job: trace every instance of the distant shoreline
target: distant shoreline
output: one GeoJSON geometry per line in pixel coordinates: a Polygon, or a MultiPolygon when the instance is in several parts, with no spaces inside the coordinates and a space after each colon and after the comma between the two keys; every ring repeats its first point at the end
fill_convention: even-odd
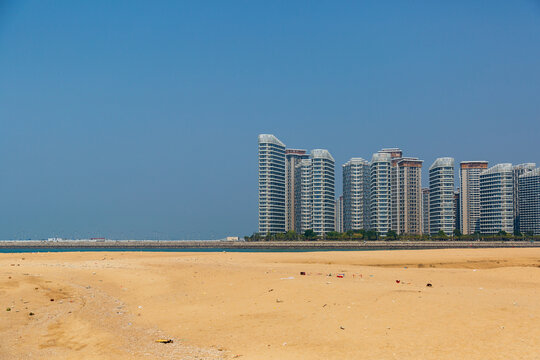
{"type": "Polygon", "coordinates": [[[540,247],[540,241],[265,241],[255,242],[203,240],[199,241],[183,240],[170,240],[166,241],[156,240],[110,240],[100,241],[78,240],[50,241],[28,240],[2,240],[0,244],[0,249],[22,250],[41,249],[74,249],[74,251],[85,251],[109,249],[124,249],[128,251],[134,251],[146,249],[183,249],[189,249],[258,250],[352,250],[432,249],[473,248],[527,248],[540,247]]]}

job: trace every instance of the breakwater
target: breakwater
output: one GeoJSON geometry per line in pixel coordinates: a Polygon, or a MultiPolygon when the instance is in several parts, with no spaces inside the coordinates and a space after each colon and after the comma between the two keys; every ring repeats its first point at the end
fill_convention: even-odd
{"type": "Polygon", "coordinates": [[[115,250],[125,249],[127,251],[134,251],[146,249],[165,250],[180,249],[184,250],[188,249],[259,250],[284,250],[376,250],[409,249],[433,249],[456,248],[507,248],[530,247],[540,247],[540,241],[267,241],[255,242],[233,241],[215,241],[211,240],[201,241],[175,240],[166,241],[156,240],[107,240],[103,241],[81,240],[47,241],[38,241],[34,240],[16,241],[5,240],[0,242],[0,249],[27,250],[38,249],[47,250],[62,249],[78,251],[104,250],[108,249],[115,250]]]}

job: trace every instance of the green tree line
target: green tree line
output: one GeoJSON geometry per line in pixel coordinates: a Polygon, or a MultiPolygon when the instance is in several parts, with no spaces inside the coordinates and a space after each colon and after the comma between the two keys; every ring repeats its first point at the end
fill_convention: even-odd
{"type": "Polygon", "coordinates": [[[316,241],[320,240],[351,241],[372,241],[376,240],[395,241],[402,240],[415,241],[420,241],[437,240],[442,241],[446,240],[463,241],[540,241],[540,235],[534,235],[531,233],[522,234],[517,232],[512,234],[501,231],[496,234],[483,234],[477,233],[469,235],[463,235],[458,229],[449,235],[440,230],[437,234],[398,234],[392,230],[383,235],[373,230],[350,230],[346,232],[329,232],[323,235],[315,233],[313,230],[307,230],[303,233],[298,233],[294,231],[290,231],[283,233],[264,234],[258,233],[243,237],[247,241],[316,241]]]}

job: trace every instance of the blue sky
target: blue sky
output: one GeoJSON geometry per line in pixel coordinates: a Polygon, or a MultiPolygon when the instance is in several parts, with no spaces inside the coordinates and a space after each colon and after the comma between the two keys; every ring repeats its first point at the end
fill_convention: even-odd
{"type": "Polygon", "coordinates": [[[90,1],[0,1],[0,238],[90,237],[184,239],[212,238],[253,233],[257,227],[257,192],[256,141],[258,133],[273,133],[290,147],[329,149],[337,161],[336,171],[341,182],[341,165],[354,155],[370,159],[372,153],[383,147],[401,147],[407,154],[425,160],[424,173],[436,157],[453,156],[457,161],[485,159],[491,162],[540,162],[540,2],[532,0],[502,1],[363,1],[351,2],[319,1],[90,1]]]}

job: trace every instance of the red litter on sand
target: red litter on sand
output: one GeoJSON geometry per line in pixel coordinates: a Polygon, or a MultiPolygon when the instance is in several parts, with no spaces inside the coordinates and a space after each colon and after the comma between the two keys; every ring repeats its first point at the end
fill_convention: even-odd
{"type": "Polygon", "coordinates": [[[299,273],[301,274],[299,275],[305,275],[307,274],[303,271],[299,273]]]}
{"type": "Polygon", "coordinates": [[[401,280],[396,280],[396,284],[397,282],[399,285],[400,281],[401,280]]]}
{"type": "Polygon", "coordinates": [[[337,274],[337,277],[340,278],[344,278],[344,274],[337,274]]]}

